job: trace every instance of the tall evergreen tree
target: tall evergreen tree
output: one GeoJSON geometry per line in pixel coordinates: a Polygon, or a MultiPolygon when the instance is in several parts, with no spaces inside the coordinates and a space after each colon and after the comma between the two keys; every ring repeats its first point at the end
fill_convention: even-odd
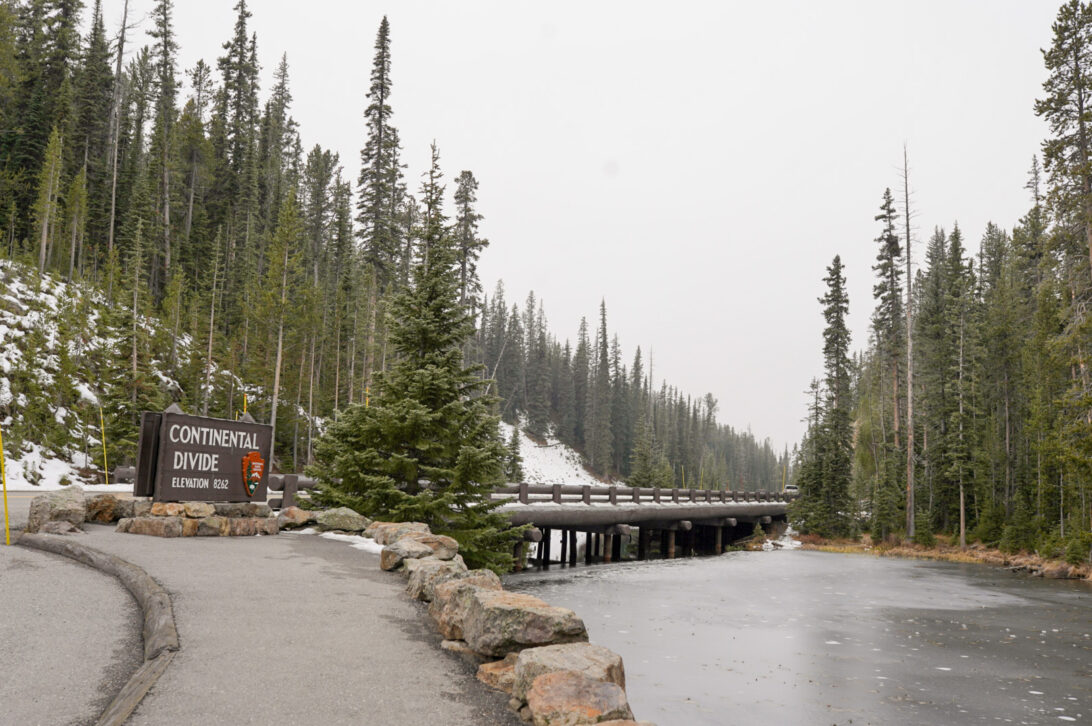
{"type": "Polygon", "coordinates": [[[498,419],[488,412],[495,400],[483,392],[486,386],[477,367],[463,367],[460,348],[471,333],[470,320],[460,304],[454,245],[444,224],[438,155],[433,147],[433,162],[420,191],[427,221],[421,226],[410,288],[395,297],[390,337],[397,356],[392,368],[378,376],[378,390],[369,407],[353,406],[331,426],[318,444],[315,472],[322,484],[316,498],[322,503],[350,506],[373,517],[427,522],[434,531],[455,537],[468,564],[502,571],[511,568],[512,533],[506,532],[507,522],[490,500],[491,487],[503,481],[507,451],[499,433],[498,419]]]}

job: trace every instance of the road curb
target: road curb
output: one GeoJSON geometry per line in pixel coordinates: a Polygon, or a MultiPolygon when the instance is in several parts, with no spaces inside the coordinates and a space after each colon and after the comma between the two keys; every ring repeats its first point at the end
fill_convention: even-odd
{"type": "Polygon", "coordinates": [[[97,721],[95,726],[120,726],[135,709],[149,689],[154,685],[170,663],[179,647],[179,642],[170,599],[165,590],[141,568],[120,558],[81,544],[68,537],[24,533],[16,541],[20,545],[64,556],[118,578],[139,604],[143,613],[144,662],[110,703],[97,721]]]}

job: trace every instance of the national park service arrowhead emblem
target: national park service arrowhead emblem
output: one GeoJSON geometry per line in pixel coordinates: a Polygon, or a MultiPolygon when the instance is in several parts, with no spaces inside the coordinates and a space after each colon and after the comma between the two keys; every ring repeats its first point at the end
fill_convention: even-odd
{"type": "Polygon", "coordinates": [[[264,471],[265,463],[258,451],[251,451],[242,458],[242,466],[243,482],[244,488],[248,497],[253,496],[262,478],[264,471]]]}

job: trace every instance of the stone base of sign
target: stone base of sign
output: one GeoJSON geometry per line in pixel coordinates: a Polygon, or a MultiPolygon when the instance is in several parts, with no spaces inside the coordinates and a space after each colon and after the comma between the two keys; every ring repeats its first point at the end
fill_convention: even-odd
{"type": "Polygon", "coordinates": [[[184,504],[157,502],[152,504],[146,516],[119,518],[116,531],[126,533],[163,537],[246,536],[279,534],[278,520],[272,514],[268,505],[256,503],[211,503],[189,502],[184,504]]]}

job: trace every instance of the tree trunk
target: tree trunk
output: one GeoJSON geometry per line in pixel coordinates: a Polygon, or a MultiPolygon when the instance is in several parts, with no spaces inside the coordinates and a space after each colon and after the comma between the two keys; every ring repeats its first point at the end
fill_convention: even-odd
{"type": "Polygon", "coordinates": [[[282,283],[278,321],[278,326],[276,352],[274,367],[274,377],[270,423],[272,434],[271,441],[270,466],[272,467],[274,459],[277,411],[279,399],[281,370],[283,354],[284,313],[287,297],[288,245],[286,244],[283,262],[282,283]]]}
{"type": "Polygon", "coordinates": [[[904,144],[903,187],[906,246],[907,280],[906,332],[907,336],[907,428],[906,432],[907,458],[906,519],[907,536],[913,538],[915,529],[914,474],[914,434],[913,411],[913,323],[912,310],[913,304],[912,289],[911,218],[910,197],[908,175],[908,153],[904,144]]]}
{"type": "MultiPolygon", "coordinates": [[[[129,0],[125,0],[116,57],[113,105],[111,121],[112,143],[112,170],[110,212],[108,230],[108,254],[113,252],[116,218],[116,205],[118,173],[118,162],[120,135],[120,126],[122,67],[129,0]]],[[[112,279],[108,283],[108,297],[112,290],[112,279]]]]}

